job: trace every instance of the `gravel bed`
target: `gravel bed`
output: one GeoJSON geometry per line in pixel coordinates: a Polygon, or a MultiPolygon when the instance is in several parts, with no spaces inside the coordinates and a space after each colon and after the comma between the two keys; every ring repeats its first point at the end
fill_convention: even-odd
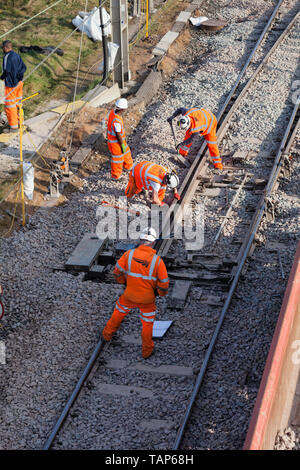
{"type": "MultiPolygon", "coordinates": [[[[74,276],[51,269],[66,260],[86,232],[94,232],[97,224],[96,210],[101,199],[114,203],[124,192],[127,175],[117,182],[111,181],[108,162],[101,167],[99,173],[85,178],[83,188],[72,195],[67,203],[50,212],[38,211],[32,218],[30,224],[1,243],[0,276],[5,292],[5,303],[8,314],[4,317],[0,340],[5,340],[7,364],[0,366],[2,376],[0,421],[2,430],[1,449],[37,449],[41,447],[80,375],[121,290],[117,285],[82,282],[83,275],[74,276]]],[[[106,353],[106,360],[115,359],[126,361],[125,369],[113,369],[102,364],[80,398],[55,444],[56,448],[115,449],[169,449],[174,440],[176,429],[185,406],[217,320],[221,307],[201,304],[201,289],[194,286],[184,312],[168,310],[167,317],[175,321],[165,340],[156,342],[156,354],[145,363],[150,366],[179,365],[192,368],[193,376],[174,377],[126,369],[128,365],[145,364],[140,355],[140,345],[125,342],[124,335],[140,336],[140,323],[135,313],[126,319],[119,334],[121,345],[115,344],[106,353]],[[99,390],[101,382],[136,386],[153,392],[152,398],[143,398],[133,391],[133,399],[102,394],[99,390]]],[[[285,286],[278,276],[277,259],[262,247],[257,250],[249,266],[246,280],[241,282],[224,332],[209,371],[209,375],[196,408],[201,414],[193,417],[185,446],[192,448],[241,448],[257,391],[260,376],[271,339],[285,286]],[[245,383],[239,383],[242,369],[246,375],[245,383]]],[[[178,170],[178,164],[172,154],[173,140],[166,118],[179,106],[207,106],[216,114],[222,103],[223,97],[231,88],[250,50],[268,18],[274,5],[273,1],[236,2],[219,2],[219,13],[230,22],[230,26],[214,36],[193,31],[189,54],[184,54],[174,77],[169,80],[129,140],[136,161],[148,159],[178,170]],[[243,12],[243,17],[252,16],[247,22],[237,22],[243,12]]],[[[281,241],[285,245],[283,262],[286,275],[290,269],[298,235],[297,202],[291,197],[297,193],[294,181],[300,170],[296,161],[292,180],[284,184],[276,195],[278,201],[276,222],[268,226],[268,240],[281,241]],[[289,218],[289,232],[285,228],[288,214],[289,218]]],[[[239,125],[243,131],[243,148],[251,147],[246,130],[253,123],[240,112],[239,125]]],[[[158,301],[158,319],[165,319],[166,298],[158,301]]],[[[205,225],[209,234],[215,234],[216,225],[211,217],[205,225]]],[[[273,118],[278,117],[287,97],[284,93],[273,118]]],[[[240,139],[234,136],[227,146],[235,149],[240,139]]],[[[223,291],[206,289],[206,294],[222,296],[223,291]]],[[[215,202],[206,198],[203,203],[213,211],[215,202]]],[[[131,207],[145,210],[144,204],[138,200],[131,207]]],[[[297,2],[285,1],[286,10],[297,2]]],[[[282,80],[288,79],[291,64],[282,80]]],[[[182,169],[179,176],[183,180],[186,170],[182,169]]],[[[258,141],[255,150],[261,150],[258,141]]],[[[295,60],[292,50],[291,62],[295,60]]],[[[237,216],[242,220],[243,212],[237,216]]]]}

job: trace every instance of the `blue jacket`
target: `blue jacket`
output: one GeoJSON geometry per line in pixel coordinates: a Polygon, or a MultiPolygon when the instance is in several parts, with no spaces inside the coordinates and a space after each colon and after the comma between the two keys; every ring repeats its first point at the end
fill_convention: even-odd
{"type": "Polygon", "coordinates": [[[2,66],[3,72],[0,78],[5,81],[5,86],[10,87],[14,87],[18,85],[19,81],[22,81],[26,70],[26,67],[22,59],[19,54],[18,54],[12,50],[5,54],[3,60],[3,64],[2,66]]]}

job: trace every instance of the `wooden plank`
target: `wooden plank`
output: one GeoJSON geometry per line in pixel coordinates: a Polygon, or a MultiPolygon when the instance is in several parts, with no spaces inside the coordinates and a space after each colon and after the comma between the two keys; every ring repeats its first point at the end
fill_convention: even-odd
{"type": "Polygon", "coordinates": [[[65,264],[65,270],[75,270],[88,272],[97,257],[105,246],[108,239],[100,239],[94,234],[86,234],[81,241],[77,246],[65,264]]]}

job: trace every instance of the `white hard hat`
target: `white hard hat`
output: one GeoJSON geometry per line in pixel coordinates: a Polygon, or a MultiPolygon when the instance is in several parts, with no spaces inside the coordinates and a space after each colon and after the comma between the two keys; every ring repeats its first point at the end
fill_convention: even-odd
{"type": "Polygon", "coordinates": [[[179,183],[179,179],[177,175],[173,173],[166,175],[166,183],[169,188],[173,188],[174,189],[178,187],[179,183]]]}
{"type": "Polygon", "coordinates": [[[115,104],[117,108],[122,109],[127,109],[128,107],[128,103],[127,99],[123,98],[119,98],[116,102],[116,104],[115,104]]]}
{"type": "Polygon", "coordinates": [[[146,240],[152,242],[153,242],[156,240],[157,236],[155,229],[154,229],[151,227],[150,227],[142,230],[140,236],[140,240],[146,240]]]}
{"type": "Polygon", "coordinates": [[[188,129],[186,128],[190,127],[191,121],[189,116],[182,116],[179,120],[177,124],[178,124],[179,127],[183,129],[188,129]]]}

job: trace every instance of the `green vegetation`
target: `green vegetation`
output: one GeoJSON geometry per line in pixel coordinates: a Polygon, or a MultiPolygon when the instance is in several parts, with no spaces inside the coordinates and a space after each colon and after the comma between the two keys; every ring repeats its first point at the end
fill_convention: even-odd
{"type": "MultiPolygon", "coordinates": [[[[29,96],[36,92],[40,92],[39,96],[26,102],[24,109],[27,117],[43,111],[41,104],[51,97],[68,99],[73,97],[81,33],[77,31],[60,47],[64,52],[64,56],[59,56],[55,53],[31,76],[24,83],[24,97],[29,96]]],[[[64,1],[5,37],[1,41],[8,39],[12,41],[14,50],[19,53],[18,47],[38,45],[42,47],[51,46],[56,46],[75,29],[71,20],[76,16],[78,12],[84,10],[86,0],[64,0],[64,1]]],[[[1,35],[56,2],[56,0],[49,1],[43,0],[1,0],[0,9],[0,27],[1,35]]],[[[102,51],[100,42],[93,42],[84,34],[79,81],[79,92],[88,85],[90,80],[96,81],[94,73],[92,77],[88,72],[92,65],[101,59],[102,51]]],[[[32,51],[20,54],[27,67],[26,76],[47,56],[32,51]]],[[[88,10],[98,5],[98,1],[88,4],[88,10]]],[[[2,51],[0,57],[2,63],[2,51]]]]}

